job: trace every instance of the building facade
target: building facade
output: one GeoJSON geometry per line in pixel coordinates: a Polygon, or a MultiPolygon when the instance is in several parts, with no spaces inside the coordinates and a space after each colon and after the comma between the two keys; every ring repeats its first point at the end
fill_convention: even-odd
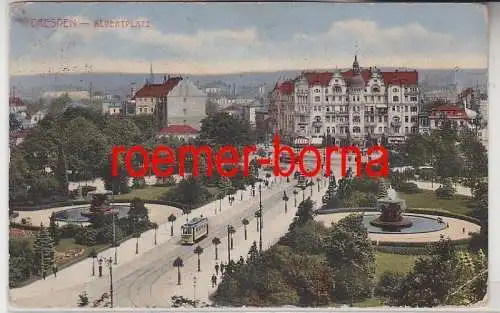
{"type": "Polygon", "coordinates": [[[137,115],[147,114],[148,115],[156,114],[161,123],[164,127],[171,124],[182,124],[189,125],[199,130],[201,122],[206,116],[206,110],[207,98],[204,92],[189,80],[181,77],[170,77],[165,76],[163,82],[159,84],[149,83],[137,91],[133,99],[135,102],[135,111],[137,115]]]}
{"type": "Polygon", "coordinates": [[[351,69],[346,71],[304,72],[298,77],[294,79],[278,83],[270,94],[269,105],[270,120],[275,132],[287,138],[304,137],[310,139],[312,144],[321,144],[326,136],[331,136],[332,144],[343,145],[347,144],[364,145],[371,143],[397,143],[405,140],[407,135],[418,132],[418,115],[420,104],[420,100],[417,71],[399,70],[384,72],[374,67],[366,69],[360,68],[356,55],[351,69]]]}

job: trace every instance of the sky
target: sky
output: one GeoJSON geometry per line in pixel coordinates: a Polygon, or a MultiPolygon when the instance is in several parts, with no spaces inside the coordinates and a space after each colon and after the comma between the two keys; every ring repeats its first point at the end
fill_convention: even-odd
{"type": "Polygon", "coordinates": [[[114,73],[148,73],[152,64],[155,73],[223,74],[228,73],[307,69],[329,69],[350,67],[355,53],[362,67],[403,67],[424,69],[435,68],[487,68],[488,28],[486,8],[479,4],[414,4],[266,3],[28,3],[12,5],[11,14],[9,75],[25,75],[60,72],[73,73],[114,73]],[[135,28],[94,28],[94,22],[101,19],[139,21],[148,21],[149,27],[135,28]],[[71,19],[78,26],[69,28],[36,27],[33,21],[44,18],[71,19]]]}

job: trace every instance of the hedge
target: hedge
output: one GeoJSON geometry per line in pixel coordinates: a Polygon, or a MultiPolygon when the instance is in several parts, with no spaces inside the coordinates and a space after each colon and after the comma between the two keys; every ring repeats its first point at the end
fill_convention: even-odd
{"type": "Polygon", "coordinates": [[[450,211],[432,209],[422,208],[410,208],[405,210],[405,213],[415,213],[419,214],[436,215],[464,220],[473,223],[477,225],[481,225],[481,223],[479,219],[475,218],[465,215],[449,212],[450,211]]]}

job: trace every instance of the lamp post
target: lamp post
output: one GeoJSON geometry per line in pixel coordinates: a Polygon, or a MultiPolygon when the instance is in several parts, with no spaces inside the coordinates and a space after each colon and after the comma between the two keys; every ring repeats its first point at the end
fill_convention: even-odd
{"type": "Polygon", "coordinates": [[[102,265],[103,261],[102,257],[98,259],[98,265],[99,277],[102,277],[102,265]]]}
{"type": "Polygon", "coordinates": [[[260,223],[259,236],[259,249],[262,253],[262,238],[263,220],[263,214],[262,195],[262,187],[260,183],[259,185],[259,208],[260,214],[259,219],[260,223]]]}
{"type": "Polygon", "coordinates": [[[114,254],[114,263],[116,266],[117,262],[117,251],[116,234],[115,217],[116,215],[114,210],[112,213],[113,214],[112,219],[113,238],[114,254]]]}
{"type": "Polygon", "coordinates": [[[106,262],[108,265],[110,273],[110,305],[112,309],[114,304],[113,301],[113,281],[112,270],[113,260],[110,256],[110,258],[106,260],[106,262]]]}
{"type": "Polygon", "coordinates": [[[228,253],[228,264],[230,263],[231,259],[231,236],[233,232],[234,228],[232,225],[227,225],[227,233],[228,253]]]}
{"type": "Polygon", "coordinates": [[[196,292],[197,278],[195,275],[193,278],[193,295],[194,305],[196,308],[196,292]]]}

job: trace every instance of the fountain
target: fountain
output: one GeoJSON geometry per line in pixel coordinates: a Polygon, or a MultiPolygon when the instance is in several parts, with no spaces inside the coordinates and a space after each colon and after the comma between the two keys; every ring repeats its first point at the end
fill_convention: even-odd
{"type": "Polygon", "coordinates": [[[381,213],[378,217],[369,222],[372,225],[378,227],[386,231],[398,231],[403,228],[407,228],[412,226],[413,222],[402,214],[406,208],[405,200],[396,198],[398,197],[394,189],[390,188],[387,191],[387,196],[383,198],[377,200],[377,208],[381,213]]]}
{"type": "Polygon", "coordinates": [[[90,203],[90,207],[89,205],[64,209],[56,212],[56,221],[68,223],[85,223],[92,222],[95,217],[107,214],[117,214],[117,218],[122,218],[128,216],[129,205],[111,204],[113,201],[113,193],[110,191],[93,191],[88,194],[90,203]]]}
{"type": "Polygon", "coordinates": [[[110,206],[109,196],[114,194],[110,191],[102,191],[104,192],[96,191],[92,191],[94,192],[89,192],[88,197],[89,195],[91,204],[88,212],[82,212],[81,215],[91,219],[99,215],[113,213],[113,209],[111,205],[110,206]]]}

